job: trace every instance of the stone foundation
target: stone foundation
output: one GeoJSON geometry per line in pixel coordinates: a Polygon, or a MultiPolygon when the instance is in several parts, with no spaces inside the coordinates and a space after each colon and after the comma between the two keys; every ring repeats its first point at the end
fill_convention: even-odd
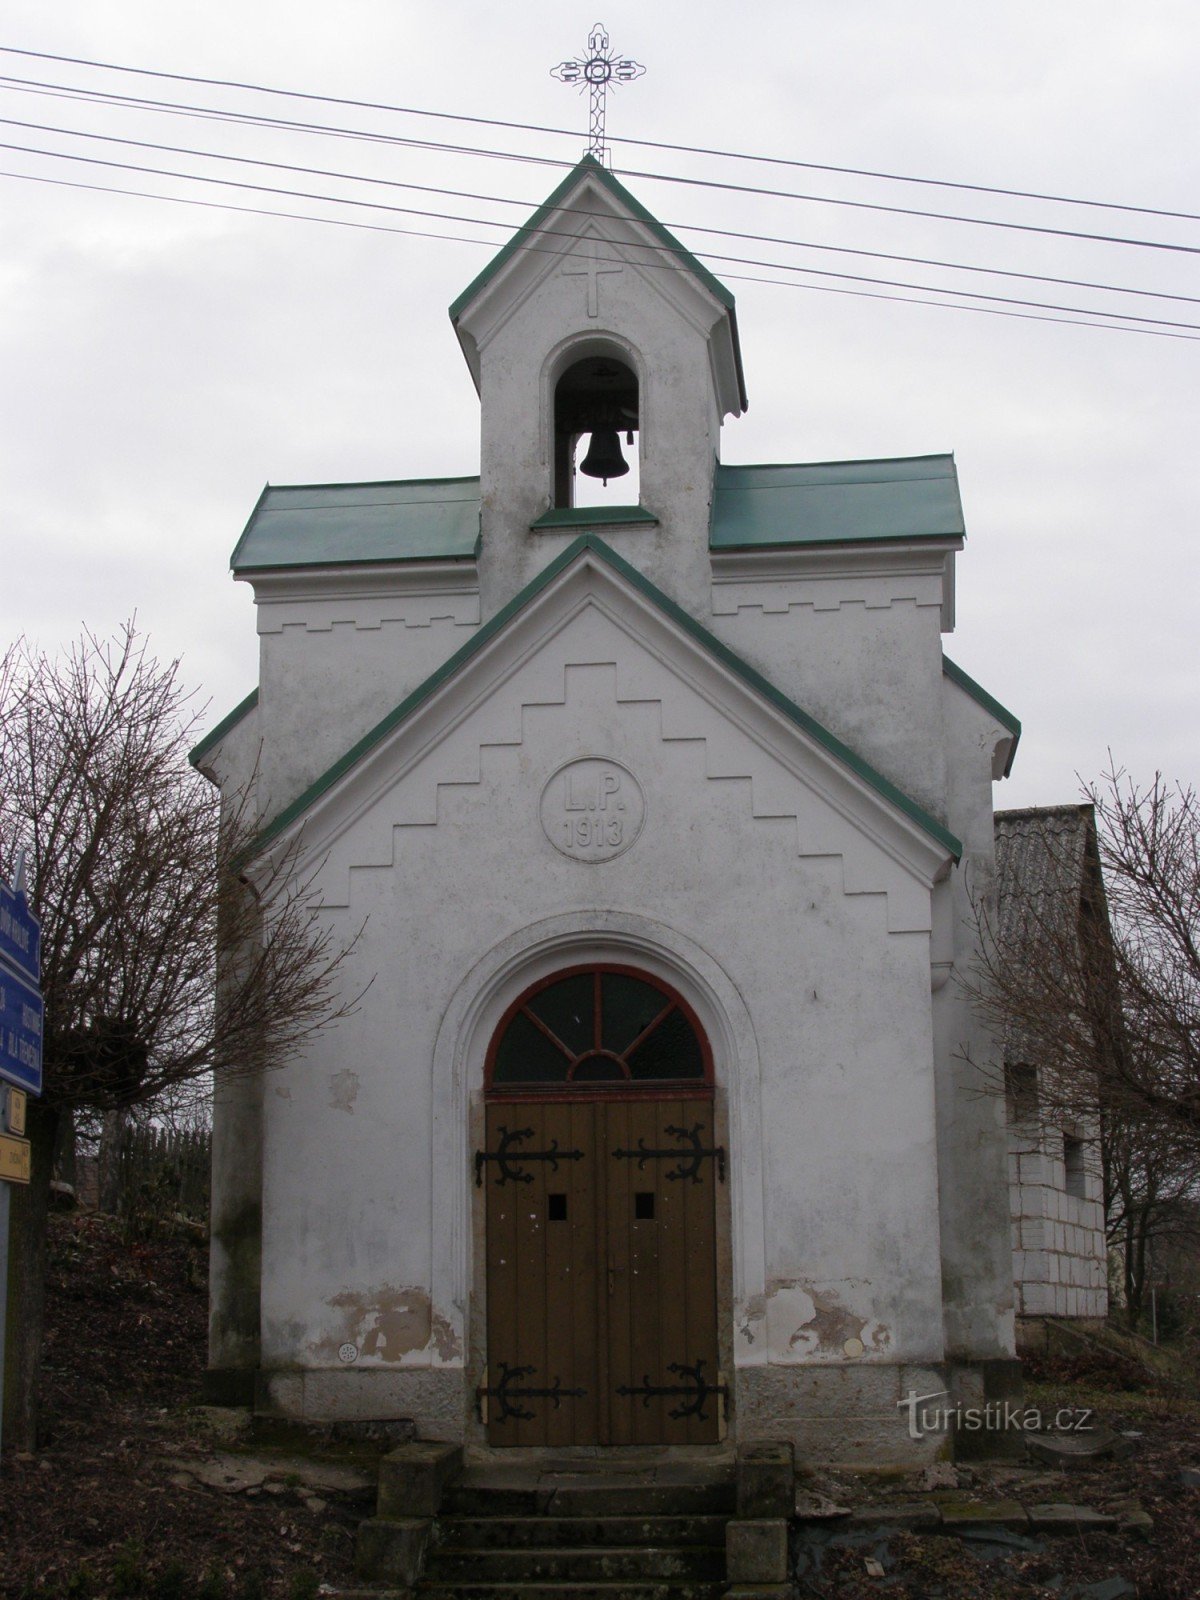
{"type": "Polygon", "coordinates": [[[1004,1402],[1020,1396],[1020,1366],[1016,1361],[995,1360],[970,1363],[923,1364],[891,1363],[828,1366],[770,1365],[740,1368],[736,1374],[734,1431],[738,1437],[791,1442],[799,1467],[814,1464],[855,1467],[909,1467],[946,1457],[1006,1456],[1020,1450],[1020,1435],[991,1425],[969,1430],[958,1425],[968,1407],[997,1419],[1004,1402]],[[926,1410],[942,1412],[935,1427],[926,1430],[909,1397],[923,1397],[926,1410]]]}
{"type": "MultiPolygon", "coordinates": [[[[963,1429],[955,1409],[997,1407],[1020,1397],[1020,1367],[1014,1360],[968,1363],[920,1364],[895,1363],[759,1365],[736,1369],[729,1429],[731,1438],[790,1444],[799,1466],[909,1467],[949,1456],[1004,1455],[1019,1447],[1019,1440],[990,1425],[963,1429]],[[927,1411],[945,1413],[927,1430],[916,1417],[918,1437],[913,1438],[911,1397],[918,1397],[927,1411]]],[[[409,1419],[422,1440],[461,1444],[468,1431],[469,1400],[463,1368],[282,1369],[258,1374],[254,1402],[259,1413],[309,1422],[409,1419]]]]}
{"type": "Polygon", "coordinates": [[[410,1419],[422,1440],[459,1444],[463,1441],[466,1403],[462,1368],[338,1369],[289,1370],[258,1373],[254,1407],[261,1413],[312,1422],[410,1419]]]}

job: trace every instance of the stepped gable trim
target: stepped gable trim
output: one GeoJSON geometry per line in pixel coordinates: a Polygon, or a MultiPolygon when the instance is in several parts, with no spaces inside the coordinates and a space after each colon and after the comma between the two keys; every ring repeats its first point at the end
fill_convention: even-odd
{"type": "Polygon", "coordinates": [[[382,740],[490,642],[538,594],[582,555],[590,552],[643,595],[697,644],[934,840],[957,862],[964,849],[958,838],[687,613],[594,534],[585,534],[568,546],[463,645],[270,822],[247,848],[244,861],[258,854],[293,823],[382,740]]]}

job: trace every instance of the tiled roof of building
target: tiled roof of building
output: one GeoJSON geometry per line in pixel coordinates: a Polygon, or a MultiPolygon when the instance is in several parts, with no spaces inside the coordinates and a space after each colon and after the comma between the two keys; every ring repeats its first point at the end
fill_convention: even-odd
{"type": "MultiPolygon", "coordinates": [[[[1001,811],[994,816],[997,892],[994,932],[1001,959],[1007,965],[1037,967],[1060,966],[1079,934],[1080,919],[1085,899],[1103,906],[1103,888],[1097,851],[1094,810],[1090,804],[1075,804],[1001,811]]],[[[1007,1060],[1024,1060],[1029,1052],[1028,1042],[1010,1028],[1003,1044],[1007,1060]]]]}

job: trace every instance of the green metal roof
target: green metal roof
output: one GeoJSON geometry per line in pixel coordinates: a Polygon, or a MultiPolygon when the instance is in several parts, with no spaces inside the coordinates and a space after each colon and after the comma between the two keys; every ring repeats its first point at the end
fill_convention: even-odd
{"type": "Polygon", "coordinates": [[[230,559],[234,572],[384,562],[472,558],[477,555],[480,530],[480,478],[471,477],[341,485],[266,486],[230,559]]]}
{"type": "Polygon", "coordinates": [[[197,766],[202,758],[235,726],[258,705],[259,692],[257,686],[241,702],[189,751],[188,759],[193,766],[197,766]]]}
{"type": "Polygon", "coordinates": [[[638,505],[598,506],[554,508],[545,512],[529,525],[532,531],[558,531],[600,526],[631,525],[658,525],[659,520],[653,513],[638,505]]]}
{"type": "Polygon", "coordinates": [[[584,156],[552,193],[452,303],[449,309],[450,319],[456,324],[468,305],[499,271],[524,245],[529,237],[537,235],[584,175],[591,174],[639,221],[651,231],[660,244],[676,258],[725,307],[730,319],[741,408],[746,410],[747,401],[733,294],[591,154],[584,156]]]}
{"type": "Polygon", "coordinates": [[[748,466],[716,465],[709,545],[713,550],[925,538],[961,538],[965,531],[954,460],[949,454],[918,457],[846,462],[748,466]]]}
{"type": "Polygon", "coordinates": [[[588,549],[642,593],[701,646],[940,844],[957,862],[964,848],[958,838],[693,618],[596,535],[588,533],[572,542],[439,668],[404,699],[265,827],[246,850],[246,858],[255,855],[291,824],[500,632],[531,600],[584,551],[588,549]]]}
{"type": "Polygon", "coordinates": [[[1013,741],[1005,765],[1004,776],[1008,776],[1011,771],[1022,729],[1020,720],[984,689],[960,667],[943,654],[943,675],[966,693],[1013,735],[1013,741]]]}

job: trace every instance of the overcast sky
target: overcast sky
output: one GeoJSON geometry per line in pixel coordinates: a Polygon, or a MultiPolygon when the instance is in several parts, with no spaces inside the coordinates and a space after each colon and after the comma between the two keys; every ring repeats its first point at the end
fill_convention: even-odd
{"type": "MultiPolygon", "coordinates": [[[[1200,304],[712,237],[701,226],[1200,298],[1200,222],[639,149],[620,135],[1173,211],[1200,210],[1196,104],[1200,11],[1192,0],[1044,0],[968,6],[933,0],[833,0],[647,7],[623,1],[600,12],[616,49],[646,64],[646,75],[609,99],[614,170],[735,291],[751,409],[724,429],[723,460],[782,462],[955,452],[969,534],[958,568],[958,623],[946,651],[1024,722],[1015,774],[996,789],[997,807],[1067,801],[1114,756],[1134,773],[1196,780],[1198,538],[1197,338],[1164,338],[745,281],[788,273],[713,259],[711,251],[923,284],[875,292],[947,300],[959,288],[1200,325],[1200,304]],[[672,184],[630,173],[666,173],[1186,246],[1165,251],[672,184]]],[[[85,624],[105,632],[134,610],[160,654],[180,656],[214,723],[255,684],[258,664],[250,593],[228,577],[228,557],[264,483],[337,482],[477,472],[478,404],[445,309],[507,235],[500,229],[209,186],[5,149],[0,157],[0,636],[26,632],[53,649],[85,624]],[[490,239],[490,246],[249,215],[28,181],[15,173],[490,239]]],[[[279,0],[8,0],[0,45],[336,97],[580,130],[573,139],[288,100],[0,54],[0,75],[572,161],[585,146],[587,101],[548,76],[555,61],[582,53],[595,13],[569,5],[279,0]]],[[[556,184],[566,169],[106,107],[0,85],[2,142],[515,223],[556,184]],[[14,125],[12,120],[487,194],[470,201],[148,151],[14,125]]]]}

